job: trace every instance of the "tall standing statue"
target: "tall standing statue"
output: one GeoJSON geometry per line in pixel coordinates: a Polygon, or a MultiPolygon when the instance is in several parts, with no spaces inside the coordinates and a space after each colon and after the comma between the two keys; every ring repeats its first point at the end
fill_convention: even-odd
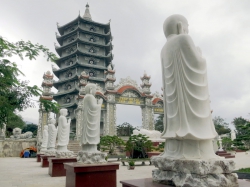
{"type": "Polygon", "coordinates": [[[42,152],[47,151],[48,137],[48,125],[44,125],[43,136],[41,148],[40,152],[42,152]]]}
{"type": "Polygon", "coordinates": [[[73,156],[73,152],[68,150],[67,147],[67,146],[69,142],[70,128],[71,118],[68,118],[67,120],[66,116],[68,115],[68,110],[66,109],[61,109],[60,112],[60,116],[58,120],[58,141],[57,146],[56,157],[62,158],[63,157],[71,157],[73,156]]]}
{"type": "Polygon", "coordinates": [[[178,15],[172,15],[165,20],[163,28],[167,41],[161,52],[162,71],[164,99],[164,130],[161,137],[165,139],[165,144],[164,153],[159,156],[152,158],[153,164],[160,169],[153,170],[153,180],[164,182],[171,180],[177,186],[195,186],[199,187],[212,186],[235,186],[236,179],[234,174],[228,174],[233,169],[234,165],[233,161],[222,160],[214,153],[212,141],[217,135],[212,121],[208,88],[206,62],[201,53],[201,50],[195,46],[191,38],[188,34],[188,23],[185,17],[178,15]],[[205,176],[207,177],[203,180],[199,179],[205,176]]]}
{"type": "Polygon", "coordinates": [[[47,147],[48,151],[55,151],[55,147],[57,134],[58,128],[55,127],[56,120],[55,119],[51,119],[49,120],[48,129],[48,135],[49,133],[48,140],[48,145],[47,147]]]}
{"type": "Polygon", "coordinates": [[[106,162],[105,159],[105,154],[98,151],[97,149],[97,145],[100,141],[100,120],[101,106],[103,101],[102,99],[98,99],[98,101],[95,97],[96,91],[96,84],[88,83],[85,88],[86,95],[85,96],[83,100],[82,111],[83,119],[81,123],[81,131],[82,133],[80,141],[81,141],[82,151],[79,152],[77,158],[78,162],[91,163],[97,163],[106,162]]]}

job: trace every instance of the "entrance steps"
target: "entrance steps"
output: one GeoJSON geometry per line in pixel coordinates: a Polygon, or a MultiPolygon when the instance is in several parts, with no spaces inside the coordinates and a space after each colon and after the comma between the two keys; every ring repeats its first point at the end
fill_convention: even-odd
{"type": "Polygon", "coordinates": [[[218,151],[215,153],[219,156],[227,158],[225,159],[230,158],[235,158],[235,155],[230,154],[232,153],[227,153],[227,151],[218,151]]]}
{"type": "Polygon", "coordinates": [[[73,151],[75,156],[77,156],[78,153],[81,149],[80,142],[78,141],[69,141],[68,147],[67,145],[68,150],[73,151]]]}

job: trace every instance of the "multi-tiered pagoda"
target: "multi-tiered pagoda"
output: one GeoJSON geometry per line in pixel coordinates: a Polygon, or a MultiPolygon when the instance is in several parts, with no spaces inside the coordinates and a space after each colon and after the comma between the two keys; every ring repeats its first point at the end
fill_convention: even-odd
{"type": "MultiPolygon", "coordinates": [[[[72,121],[71,123],[72,131],[76,131],[76,116],[74,111],[85,94],[84,89],[85,85],[89,82],[98,84],[98,93],[103,97],[103,92],[105,89],[105,85],[112,88],[114,80],[112,78],[107,78],[107,75],[114,74],[112,62],[113,58],[112,51],[113,48],[112,43],[112,38],[110,26],[110,22],[106,24],[99,23],[92,20],[89,9],[89,5],[87,3],[85,12],[83,16],[79,16],[72,21],[62,26],[58,26],[59,36],[56,32],[56,38],[60,46],[55,45],[55,49],[60,57],[56,62],[59,68],[60,69],[53,68],[53,74],[60,80],[55,81],[53,85],[58,91],[53,97],[62,108],[67,108],[72,121]]],[[[101,119],[101,125],[103,122],[103,116],[101,119]]],[[[102,107],[105,108],[105,102],[102,107]]]]}

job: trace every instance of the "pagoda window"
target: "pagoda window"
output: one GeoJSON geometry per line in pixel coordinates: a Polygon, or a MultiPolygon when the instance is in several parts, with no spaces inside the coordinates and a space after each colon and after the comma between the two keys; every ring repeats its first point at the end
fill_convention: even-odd
{"type": "Polygon", "coordinates": [[[90,77],[95,77],[95,72],[94,71],[90,71],[89,74],[90,77]]]}
{"type": "Polygon", "coordinates": [[[68,86],[67,84],[67,89],[70,90],[72,88],[70,84],[68,86]]]}
{"type": "Polygon", "coordinates": [[[66,100],[66,103],[70,103],[71,101],[70,97],[69,99],[68,97],[66,100]]]}
{"type": "Polygon", "coordinates": [[[72,77],[72,73],[70,73],[72,72],[68,73],[68,77],[72,77]]]}
{"type": "Polygon", "coordinates": [[[90,31],[93,32],[95,32],[95,28],[94,27],[90,27],[90,31]]]}
{"type": "Polygon", "coordinates": [[[95,53],[95,52],[94,48],[90,48],[89,52],[94,53],[95,53]]]}
{"type": "Polygon", "coordinates": [[[73,65],[75,63],[71,60],[69,63],[69,65],[73,65]]]}
{"type": "Polygon", "coordinates": [[[89,41],[94,42],[95,42],[95,40],[92,36],[89,40],[89,41]]]}
{"type": "Polygon", "coordinates": [[[92,59],[90,59],[89,62],[89,64],[95,64],[95,61],[92,59]]]}

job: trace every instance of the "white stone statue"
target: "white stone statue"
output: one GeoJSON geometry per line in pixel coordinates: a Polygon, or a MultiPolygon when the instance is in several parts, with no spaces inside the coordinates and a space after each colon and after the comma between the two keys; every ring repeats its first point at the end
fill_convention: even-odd
{"type": "Polygon", "coordinates": [[[55,151],[56,138],[57,136],[58,129],[59,128],[55,127],[56,120],[55,119],[51,119],[49,120],[48,129],[48,145],[47,147],[48,151],[55,151]]]}
{"type": "Polygon", "coordinates": [[[69,117],[67,120],[66,116],[68,115],[68,110],[66,109],[61,109],[60,112],[60,116],[58,120],[58,136],[57,151],[68,151],[67,146],[69,142],[70,126],[71,120],[69,117]]]}
{"type": "Polygon", "coordinates": [[[164,23],[164,33],[167,39],[167,41],[161,52],[162,68],[164,95],[164,103],[165,119],[167,123],[162,134],[162,138],[166,139],[165,150],[165,155],[172,158],[216,158],[213,149],[212,140],[217,136],[212,119],[211,114],[209,95],[208,89],[206,61],[202,56],[200,51],[194,44],[191,38],[188,34],[188,22],[182,15],[172,15],[164,23]]]}
{"type": "Polygon", "coordinates": [[[43,136],[41,148],[40,152],[41,151],[42,152],[47,151],[48,137],[48,125],[44,125],[43,136]]]}
{"type": "Polygon", "coordinates": [[[88,83],[85,88],[86,94],[83,100],[83,104],[81,109],[82,111],[81,132],[82,132],[80,140],[82,148],[82,150],[78,153],[77,160],[78,162],[82,162],[86,164],[97,163],[104,163],[106,162],[105,157],[106,157],[106,153],[102,153],[97,150],[97,145],[100,141],[100,120],[101,106],[103,101],[102,99],[98,99],[98,101],[95,97],[96,91],[96,84],[88,83]]]}
{"type": "Polygon", "coordinates": [[[231,133],[231,140],[234,141],[232,140],[236,139],[236,134],[234,130],[232,130],[231,133]]]}
{"type": "Polygon", "coordinates": [[[172,181],[175,186],[190,186],[199,187],[216,186],[220,187],[237,186],[237,176],[231,173],[234,169],[235,165],[232,160],[225,160],[215,155],[213,148],[212,140],[217,136],[212,119],[210,106],[207,77],[206,60],[202,57],[200,49],[195,46],[191,38],[188,34],[188,23],[185,17],[178,15],[172,15],[165,20],[163,28],[167,41],[161,52],[163,87],[164,109],[164,130],[161,137],[165,139],[165,144],[164,153],[160,155],[151,158],[152,163],[159,169],[152,170],[152,176],[154,181],[163,182],[167,182],[172,181]]]}
{"type": "Polygon", "coordinates": [[[91,83],[88,83],[85,88],[86,94],[83,100],[83,120],[81,125],[82,131],[81,141],[82,149],[83,151],[92,152],[97,152],[97,145],[100,141],[100,119],[101,107],[103,100],[101,99],[97,100],[95,97],[96,91],[96,85],[91,83]]]}
{"type": "Polygon", "coordinates": [[[224,151],[223,148],[222,144],[222,140],[220,136],[218,138],[219,143],[219,147],[218,151],[224,151]]]}
{"type": "Polygon", "coordinates": [[[72,151],[69,151],[67,148],[68,142],[69,144],[70,126],[71,120],[69,117],[67,120],[66,116],[68,115],[68,110],[66,109],[61,109],[60,112],[60,116],[58,119],[58,133],[57,137],[58,141],[57,145],[56,156],[58,158],[69,158],[74,156],[72,151]]]}

